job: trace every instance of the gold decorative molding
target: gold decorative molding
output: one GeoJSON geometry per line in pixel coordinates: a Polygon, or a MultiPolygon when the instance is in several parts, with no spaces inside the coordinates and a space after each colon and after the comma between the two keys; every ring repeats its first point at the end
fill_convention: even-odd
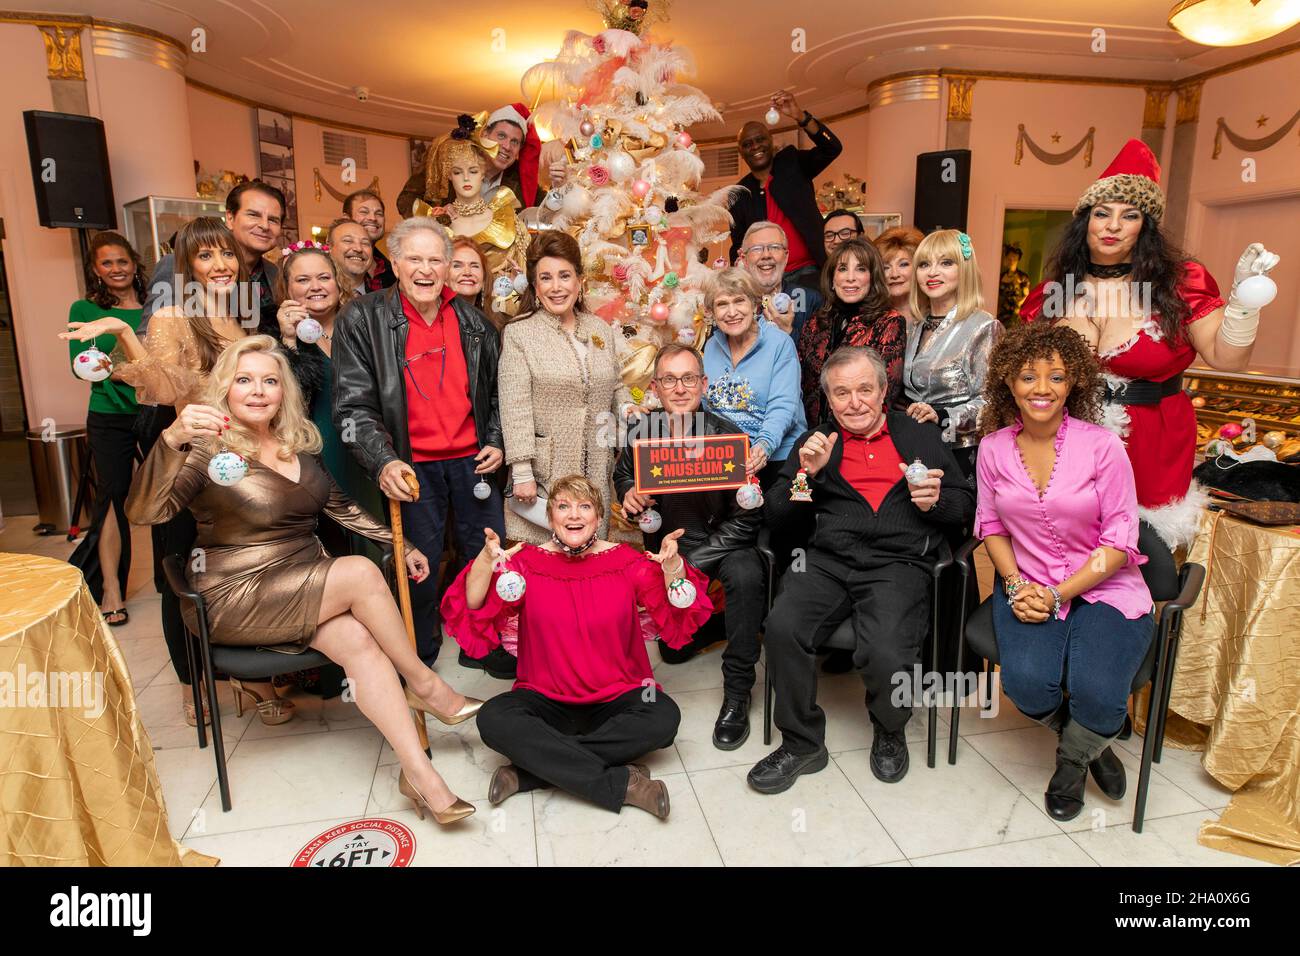
{"type": "Polygon", "coordinates": [[[875,84],[867,88],[867,107],[872,109],[900,102],[931,100],[939,100],[942,90],[942,79],[937,72],[926,73],[894,78],[885,83],[875,84]]]}
{"type": "Polygon", "coordinates": [[[1167,107],[1170,94],[1170,89],[1149,86],[1145,88],[1146,96],[1143,119],[1143,128],[1155,128],[1162,129],[1166,128],[1167,107]]]}
{"type": "Polygon", "coordinates": [[[1177,95],[1176,120],[1176,125],[1183,125],[1196,122],[1199,117],[1199,111],[1201,96],[1203,89],[1203,81],[1177,86],[1176,91],[1177,95]]]}
{"type": "Polygon", "coordinates": [[[973,94],[973,87],[977,79],[968,75],[953,75],[947,76],[949,100],[947,116],[948,121],[968,121],[972,120],[973,94]]]}
{"type": "MultiPolygon", "coordinates": [[[[1026,145],[1034,157],[1048,165],[1062,165],[1069,161],[1082,150],[1084,154],[1084,168],[1091,167],[1095,134],[1095,127],[1091,127],[1079,142],[1067,150],[1055,153],[1045,150],[1033,141],[1026,131],[1024,124],[1019,124],[1016,142],[1014,164],[1021,165],[1026,145]]],[[[1053,139],[1059,139],[1058,135],[1053,139]]]]}
{"type": "MultiPolygon", "coordinates": [[[[348,194],[337,190],[332,184],[322,177],[319,167],[313,167],[314,189],[314,198],[317,203],[321,202],[322,196],[322,187],[337,201],[342,202],[348,194]]],[[[356,186],[356,190],[363,188],[378,194],[380,190],[380,178],[376,175],[372,179],[369,185],[364,187],[356,186]]]]}
{"type": "Polygon", "coordinates": [[[1224,117],[1218,117],[1212,159],[1218,159],[1222,150],[1222,140],[1225,136],[1234,147],[1246,152],[1257,152],[1270,147],[1281,141],[1300,120],[1300,109],[1283,125],[1267,136],[1252,139],[1244,137],[1230,129],[1227,125],[1224,117]]]}
{"type": "MultiPolygon", "coordinates": [[[[250,107],[271,109],[289,116],[332,129],[346,130],[401,139],[428,139],[430,135],[380,129],[299,112],[274,104],[253,100],[243,96],[218,89],[200,81],[187,77],[186,84],[211,95],[250,107]]],[[[734,136],[718,142],[734,143],[734,136]]]]}
{"type": "Polygon", "coordinates": [[[186,53],[173,44],[164,42],[154,37],[112,27],[97,25],[91,30],[92,50],[96,56],[107,56],[149,63],[183,76],[187,58],[186,53]]]}
{"type": "Polygon", "coordinates": [[[47,60],[47,76],[51,79],[66,79],[85,80],[84,64],[81,47],[81,25],[40,25],[38,28],[43,38],[47,60]]]}

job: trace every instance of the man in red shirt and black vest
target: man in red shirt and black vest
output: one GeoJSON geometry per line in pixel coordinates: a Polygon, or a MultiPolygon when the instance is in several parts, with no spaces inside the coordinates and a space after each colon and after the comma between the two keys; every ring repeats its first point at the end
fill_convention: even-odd
{"type": "MultiPolygon", "coordinates": [[[[334,423],[345,443],[388,498],[402,502],[403,527],[411,543],[433,559],[442,553],[449,514],[453,515],[462,555],[474,556],[484,547],[484,527],[504,536],[503,498],[496,476],[504,457],[497,396],[498,336],[481,312],[462,301],[445,282],[451,255],[451,235],[442,225],[423,216],[403,220],[388,236],[397,285],[350,302],[338,320],[332,361],[334,373],[334,423]],[[407,490],[406,475],[419,479],[418,499],[407,490]]],[[[418,653],[427,665],[436,660],[441,640],[436,574],[410,586],[418,653]]],[[[514,658],[498,648],[503,660],[477,663],[494,676],[513,678],[514,658]]]]}
{"type": "Polygon", "coordinates": [[[930,624],[930,563],[944,536],[971,524],[976,499],[936,425],[918,423],[900,411],[884,411],[888,375],[879,353],[864,347],[841,347],[826,360],[820,379],[835,419],[806,433],[766,496],[765,516],[774,529],[786,530],[801,519],[813,526],[805,555],[783,577],[781,591],[766,621],[764,645],[776,696],[774,719],[784,738],[781,746],[755,765],[747,777],[752,788],[767,794],[787,790],[800,775],[826,767],[825,714],[817,704],[816,649],[849,617],[857,640],[852,659],[865,684],[867,707],[875,733],[869,762],[875,776],[888,784],[902,779],[909,765],[904,729],[921,688],[912,687],[911,700],[895,703],[896,674],[912,680],[930,624]],[[918,460],[928,467],[928,476],[913,484],[903,476],[907,465],[918,460]],[[806,483],[812,500],[791,493],[806,483]]]}
{"type": "Polygon", "coordinates": [[[824,171],[842,152],[842,144],[830,129],[799,107],[792,94],[783,90],[772,97],[773,108],[798,124],[814,143],[810,148],[799,149],[791,145],[777,151],[767,126],[755,121],[746,122],[739,133],[738,149],[750,172],[738,182],[748,190],[732,202],[731,258],[734,262],[743,245],[744,234],[754,222],[769,221],[780,226],[788,238],[788,259],[785,266],[786,275],[792,283],[812,289],[817,289],[819,272],[826,259],[821,212],[816,200],[813,179],[824,171]]]}

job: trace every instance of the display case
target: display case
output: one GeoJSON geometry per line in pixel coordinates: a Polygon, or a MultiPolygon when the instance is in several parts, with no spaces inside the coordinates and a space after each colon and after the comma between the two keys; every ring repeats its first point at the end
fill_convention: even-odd
{"type": "Polygon", "coordinates": [[[161,257],[171,252],[170,240],[182,226],[202,216],[222,217],[225,209],[223,200],[149,196],[124,204],[126,236],[143,259],[150,272],[161,257]]]}
{"type": "Polygon", "coordinates": [[[1198,421],[1198,445],[1202,445],[1217,433],[1220,426],[1228,422],[1238,423],[1247,418],[1254,419],[1259,435],[1269,431],[1282,431],[1290,439],[1300,438],[1300,380],[1253,373],[1230,373],[1192,367],[1184,375],[1185,389],[1191,394],[1198,421]]]}

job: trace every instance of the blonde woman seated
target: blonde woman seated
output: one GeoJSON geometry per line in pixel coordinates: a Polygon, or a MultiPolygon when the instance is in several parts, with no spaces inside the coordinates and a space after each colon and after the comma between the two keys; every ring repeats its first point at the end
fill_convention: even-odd
{"type": "MultiPolygon", "coordinates": [[[[188,404],[164,432],[136,476],[126,507],[133,524],[159,524],[188,507],[198,521],[197,545],[206,557],[202,570],[190,572],[190,581],[204,599],[213,644],[315,648],[343,667],[356,690],[356,703],[391,744],[402,766],[399,790],[414,801],[421,819],[426,807],[445,825],[468,816],[475,808],[455,796],[422,752],[408,706],[453,725],[474,716],[482,702],[459,694],[419,660],[406,638],[402,619],[378,567],[362,556],[330,558],[313,532],[320,513],[373,540],[391,543],[391,532],[344,495],[315,457],[322,445],[320,433],[306,416],[300,392],[284,354],[269,336],[253,336],[228,347],[213,366],[205,404],[188,404]],[[209,462],[223,448],[241,455],[249,467],[245,476],[232,485],[217,484],[209,475],[209,462]]],[[[427,559],[417,549],[408,548],[404,561],[413,580],[422,580],[430,573],[427,559]]],[[[277,710],[279,701],[257,699],[258,710],[277,710]]],[[[240,696],[251,693],[232,678],[231,685],[240,696]]],[[[187,624],[196,624],[187,608],[187,624]]]]}

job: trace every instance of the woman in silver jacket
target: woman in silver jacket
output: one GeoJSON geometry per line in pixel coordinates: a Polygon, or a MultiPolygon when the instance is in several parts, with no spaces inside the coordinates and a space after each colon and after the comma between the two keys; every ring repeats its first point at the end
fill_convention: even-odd
{"type": "Polygon", "coordinates": [[[920,422],[934,421],[942,427],[944,441],[950,444],[967,480],[973,479],[979,415],[984,403],[982,395],[991,352],[1004,328],[983,306],[980,276],[970,237],[956,230],[940,230],[925,237],[915,251],[910,306],[918,321],[910,327],[905,355],[903,386],[909,416],[920,422]]]}

